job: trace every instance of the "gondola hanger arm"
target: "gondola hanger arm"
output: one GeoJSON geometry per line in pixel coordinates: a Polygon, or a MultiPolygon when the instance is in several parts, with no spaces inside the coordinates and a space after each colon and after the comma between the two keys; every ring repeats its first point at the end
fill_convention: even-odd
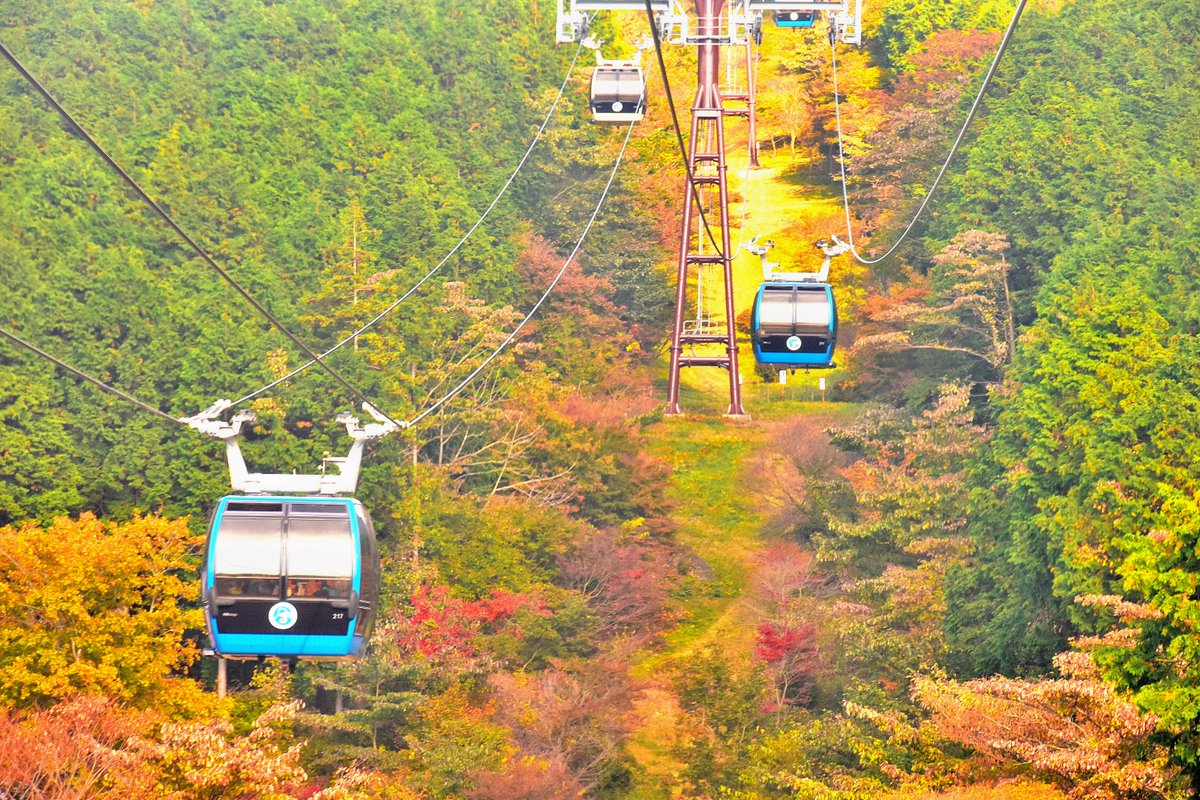
{"type": "Polygon", "coordinates": [[[225,399],[219,399],[208,408],[190,417],[181,418],[181,421],[196,430],[224,442],[226,446],[226,455],[232,488],[236,491],[253,491],[247,488],[255,484],[248,470],[238,442],[244,424],[255,420],[256,416],[253,412],[241,411],[234,415],[228,423],[218,416],[231,407],[232,401],[225,399]]]}
{"type": "Polygon", "coordinates": [[[253,423],[256,419],[256,415],[250,411],[239,411],[227,422],[219,417],[232,406],[232,400],[222,399],[217,401],[207,409],[190,417],[182,417],[179,421],[200,432],[225,442],[236,441],[245,423],[253,423]]]}
{"type": "Polygon", "coordinates": [[[648,36],[641,38],[636,44],[636,53],[631,59],[604,59],[603,54],[603,47],[609,42],[590,35],[580,41],[581,46],[594,52],[599,65],[615,63],[632,63],[640,66],[642,55],[645,51],[654,49],[654,40],[648,36]]]}
{"type": "Polygon", "coordinates": [[[763,275],[764,281],[777,280],[774,276],[775,272],[775,268],[779,266],[779,262],[772,262],[768,260],[767,256],[769,252],[775,245],[774,240],[768,240],[760,245],[758,242],[760,236],[755,236],[743,245],[743,250],[760,257],[762,263],[763,275]]]}
{"type": "Polygon", "coordinates": [[[835,235],[831,235],[834,244],[830,244],[825,240],[820,240],[815,245],[823,252],[825,256],[820,269],[816,276],[816,282],[823,283],[827,283],[832,259],[845,253],[851,251],[851,246],[841,240],[835,235]]]}
{"type": "Polygon", "coordinates": [[[762,261],[764,281],[773,282],[827,283],[832,259],[850,251],[850,245],[844,242],[834,235],[832,244],[825,240],[818,241],[815,245],[825,256],[820,268],[814,272],[803,272],[799,271],[785,272],[777,270],[779,263],[769,261],[766,254],[776,245],[771,239],[759,245],[757,235],[743,246],[745,250],[760,257],[762,261]]]}
{"type": "Polygon", "coordinates": [[[247,411],[238,412],[228,423],[218,417],[232,405],[230,400],[219,400],[207,409],[191,417],[183,418],[180,422],[226,443],[226,455],[232,489],[249,494],[341,495],[354,493],[357,485],[365,442],[381,439],[405,425],[392,421],[367,402],[362,407],[377,421],[364,425],[349,412],[343,412],[335,420],[345,425],[353,444],[345,457],[326,457],[323,463],[335,465],[337,470],[314,474],[250,473],[240,450],[239,440],[244,424],[256,420],[255,413],[247,411]]]}
{"type": "Polygon", "coordinates": [[[590,50],[594,53],[597,66],[602,66],[611,61],[603,58],[603,47],[607,42],[588,34],[580,43],[583,48],[590,50]]]}
{"type": "Polygon", "coordinates": [[[180,422],[200,432],[218,439],[223,440],[234,438],[239,435],[242,422],[245,421],[242,414],[238,414],[229,423],[218,417],[232,406],[232,401],[225,399],[219,399],[206,409],[192,416],[179,418],[180,422]]]}

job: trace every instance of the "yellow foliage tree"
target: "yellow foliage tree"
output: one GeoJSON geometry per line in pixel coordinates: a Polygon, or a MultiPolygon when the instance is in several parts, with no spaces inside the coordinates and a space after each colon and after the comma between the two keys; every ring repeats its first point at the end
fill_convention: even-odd
{"type": "Polygon", "coordinates": [[[199,653],[185,638],[186,631],[202,627],[201,611],[194,605],[199,596],[194,564],[189,562],[199,543],[183,521],[141,515],[121,524],[106,523],[87,513],[77,519],[59,518],[46,528],[33,523],[0,528],[0,703],[15,708],[42,706],[78,694],[102,695],[140,706],[181,710],[204,703],[194,682],[170,676],[191,664],[199,653]]]}

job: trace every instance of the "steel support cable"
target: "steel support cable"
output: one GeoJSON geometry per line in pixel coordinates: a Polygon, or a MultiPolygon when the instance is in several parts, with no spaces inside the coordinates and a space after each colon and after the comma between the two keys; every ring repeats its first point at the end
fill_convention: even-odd
{"type": "Polygon", "coordinates": [[[199,257],[260,314],[307,356],[318,363],[354,397],[362,402],[369,403],[369,399],[357,389],[291,332],[264,306],[245,289],[178,225],[170,215],[140,187],[138,183],[99,145],[75,119],[21,63],[1,41],[0,51],[9,62],[21,75],[83,139],[126,183],[191,249],[199,257]]]}
{"type": "Polygon", "coordinates": [[[145,402],[140,400],[81,371],[53,356],[5,329],[0,328],[0,335],[69,373],[96,386],[101,389],[139,407],[143,410],[176,424],[184,424],[178,419],[145,402]]]}
{"type": "Polygon", "coordinates": [[[927,207],[961,144],[977,112],[1028,1],[1019,0],[1011,20],[1000,42],[996,53],[988,69],[975,99],[946,159],[916,212],[896,242],[881,256],[871,259],[864,258],[855,248],[851,220],[843,145],[843,137],[837,75],[836,40],[831,36],[831,56],[838,144],[838,157],[841,174],[842,193],[848,241],[850,251],[859,262],[866,265],[876,264],[888,258],[908,236],[927,207]]]}
{"type": "Polygon", "coordinates": [[[689,183],[695,196],[699,215],[705,231],[716,253],[724,260],[725,255],[716,240],[704,212],[700,196],[700,190],[692,170],[689,156],[683,138],[666,68],[659,34],[650,0],[645,0],[645,6],[653,38],[658,63],[663,81],[675,133],[689,183]]]}
{"type": "Polygon", "coordinates": [[[403,428],[416,425],[458,394],[483,372],[485,368],[507,348],[545,302],[560,281],[568,267],[579,253],[607,198],[625,154],[635,123],[631,122],[609,177],[592,213],[571,253],[566,258],[555,276],[539,299],[503,342],[479,365],[457,385],[438,400],[412,419],[402,424],[403,428]]]}
{"type": "MultiPolygon", "coordinates": [[[[572,75],[583,47],[581,42],[571,62],[566,75],[551,106],[529,146],[515,168],[492,201],[454,247],[431,269],[418,281],[390,305],[361,327],[341,340],[323,353],[320,358],[325,358],[343,347],[374,326],[393,311],[438,272],[464,245],[496,207],[523,168],[546,129],[572,75]]],[[[292,379],[313,365],[317,361],[310,361],[255,391],[249,393],[234,401],[230,407],[235,407],[254,398],[275,387],[292,379]]]]}

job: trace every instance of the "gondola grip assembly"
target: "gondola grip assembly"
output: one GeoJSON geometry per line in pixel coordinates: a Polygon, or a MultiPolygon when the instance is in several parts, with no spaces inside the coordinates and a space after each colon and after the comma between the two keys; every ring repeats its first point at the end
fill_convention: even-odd
{"type": "Polygon", "coordinates": [[[207,409],[191,417],[182,418],[181,421],[198,431],[224,442],[232,489],[248,495],[265,494],[287,494],[328,496],[351,495],[356,491],[364,447],[367,442],[380,439],[399,429],[399,425],[389,421],[375,408],[364,402],[363,408],[377,420],[364,426],[351,412],[344,412],[335,419],[340,424],[344,424],[353,442],[346,457],[326,458],[325,462],[337,466],[337,471],[316,474],[250,473],[240,449],[239,440],[244,424],[253,422],[257,416],[251,411],[239,411],[227,422],[218,417],[231,406],[230,400],[219,400],[207,409]]]}

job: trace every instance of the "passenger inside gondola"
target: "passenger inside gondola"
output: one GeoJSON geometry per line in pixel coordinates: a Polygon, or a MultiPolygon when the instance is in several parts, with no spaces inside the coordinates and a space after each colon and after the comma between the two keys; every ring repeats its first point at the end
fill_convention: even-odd
{"type": "Polygon", "coordinates": [[[320,579],[289,579],[288,584],[288,598],[311,598],[320,599],[349,598],[351,591],[350,580],[320,579]]]}

